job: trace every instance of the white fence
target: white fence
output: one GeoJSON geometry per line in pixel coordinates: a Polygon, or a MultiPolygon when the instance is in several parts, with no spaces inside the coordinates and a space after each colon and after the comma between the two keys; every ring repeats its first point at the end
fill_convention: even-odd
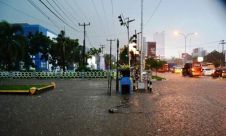
{"type": "MultiPolygon", "coordinates": [[[[53,78],[107,78],[110,73],[105,71],[101,71],[97,72],[0,72],[0,78],[13,78],[17,79],[24,78],[30,79],[28,78],[38,78],[42,79],[53,78]]],[[[113,72],[111,74],[114,78],[114,72],[113,72]]]]}

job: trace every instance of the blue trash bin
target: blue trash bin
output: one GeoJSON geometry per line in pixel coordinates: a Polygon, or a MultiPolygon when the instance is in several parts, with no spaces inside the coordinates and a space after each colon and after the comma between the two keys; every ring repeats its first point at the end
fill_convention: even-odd
{"type": "Polygon", "coordinates": [[[122,77],[120,80],[121,90],[121,94],[130,94],[131,92],[131,82],[130,77],[122,77]]]}

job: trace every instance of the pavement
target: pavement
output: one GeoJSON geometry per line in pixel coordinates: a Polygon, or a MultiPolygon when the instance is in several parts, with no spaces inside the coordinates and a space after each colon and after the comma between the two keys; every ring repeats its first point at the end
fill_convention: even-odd
{"type": "MultiPolygon", "coordinates": [[[[153,92],[135,92],[129,96],[122,96],[115,93],[115,88],[112,89],[112,95],[108,96],[107,80],[101,79],[92,80],[86,79],[82,80],[76,79],[35,80],[37,79],[27,80],[17,80],[13,79],[0,81],[0,84],[21,84],[44,83],[48,83],[52,81],[56,82],[56,89],[32,96],[27,95],[9,94],[0,94],[0,125],[0,136],[91,136],[179,136],[205,136],[221,136],[226,135],[226,88],[225,90],[226,80],[214,79],[208,78],[185,78],[175,74],[168,73],[160,75],[168,79],[164,81],[157,81],[153,82],[153,92]],[[109,113],[109,109],[114,110],[114,113],[109,113]]],[[[113,81],[113,88],[116,82],[113,81]]]]}

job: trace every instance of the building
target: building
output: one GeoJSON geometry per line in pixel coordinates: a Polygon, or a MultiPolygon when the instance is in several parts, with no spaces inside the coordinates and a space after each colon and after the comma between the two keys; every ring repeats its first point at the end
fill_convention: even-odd
{"type": "Polygon", "coordinates": [[[156,56],[156,42],[147,42],[147,57],[150,58],[155,58],[156,56]]]}
{"type": "Polygon", "coordinates": [[[162,32],[158,32],[154,33],[153,37],[153,41],[157,42],[156,43],[156,56],[160,56],[160,58],[164,58],[165,56],[165,33],[163,30],[162,32]]]}
{"type": "MultiPolygon", "coordinates": [[[[29,24],[25,23],[26,24],[21,24],[23,28],[24,35],[27,36],[30,34],[40,33],[40,32],[44,35],[50,38],[51,39],[55,38],[58,36],[55,33],[44,27],[40,25],[29,24]]],[[[42,54],[40,53],[36,54],[35,56],[31,56],[32,58],[33,63],[35,64],[35,70],[40,71],[51,71],[51,69],[52,65],[47,61],[42,60],[41,57],[42,54]]]]}
{"type": "Polygon", "coordinates": [[[92,57],[87,59],[88,67],[92,69],[93,70],[105,70],[105,63],[104,56],[105,55],[102,54],[93,56],[92,57]]]}
{"type": "Polygon", "coordinates": [[[207,55],[207,51],[202,48],[195,48],[194,50],[193,48],[192,56],[193,58],[198,57],[203,57],[207,55]]]}

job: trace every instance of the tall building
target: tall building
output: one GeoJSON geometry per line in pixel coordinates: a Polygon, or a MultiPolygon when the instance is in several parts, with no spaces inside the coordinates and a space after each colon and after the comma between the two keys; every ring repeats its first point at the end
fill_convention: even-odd
{"type": "Polygon", "coordinates": [[[144,56],[147,56],[147,46],[146,37],[143,37],[143,50],[144,56]]]}
{"type": "MultiPolygon", "coordinates": [[[[21,24],[23,28],[24,35],[27,36],[31,33],[31,34],[40,33],[40,32],[44,35],[50,38],[51,39],[55,38],[58,36],[55,33],[44,27],[40,25],[36,25],[24,23],[25,24],[21,24]]],[[[47,61],[41,59],[42,54],[40,53],[37,54],[33,56],[31,56],[32,58],[32,60],[35,65],[35,69],[38,71],[47,71],[51,70],[52,65],[47,61]]]]}
{"type": "Polygon", "coordinates": [[[156,55],[159,56],[161,57],[159,58],[164,58],[165,56],[165,33],[163,30],[162,32],[158,32],[154,33],[153,37],[153,41],[157,42],[156,43],[156,55]]]}
{"type": "Polygon", "coordinates": [[[147,57],[150,58],[155,58],[156,56],[156,42],[147,42],[147,57]]]}
{"type": "Polygon", "coordinates": [[[193,48],[192,57],[203,57],[207,55],[207,51],[202,48],[195,48],[194,50],[193,48]]]}

